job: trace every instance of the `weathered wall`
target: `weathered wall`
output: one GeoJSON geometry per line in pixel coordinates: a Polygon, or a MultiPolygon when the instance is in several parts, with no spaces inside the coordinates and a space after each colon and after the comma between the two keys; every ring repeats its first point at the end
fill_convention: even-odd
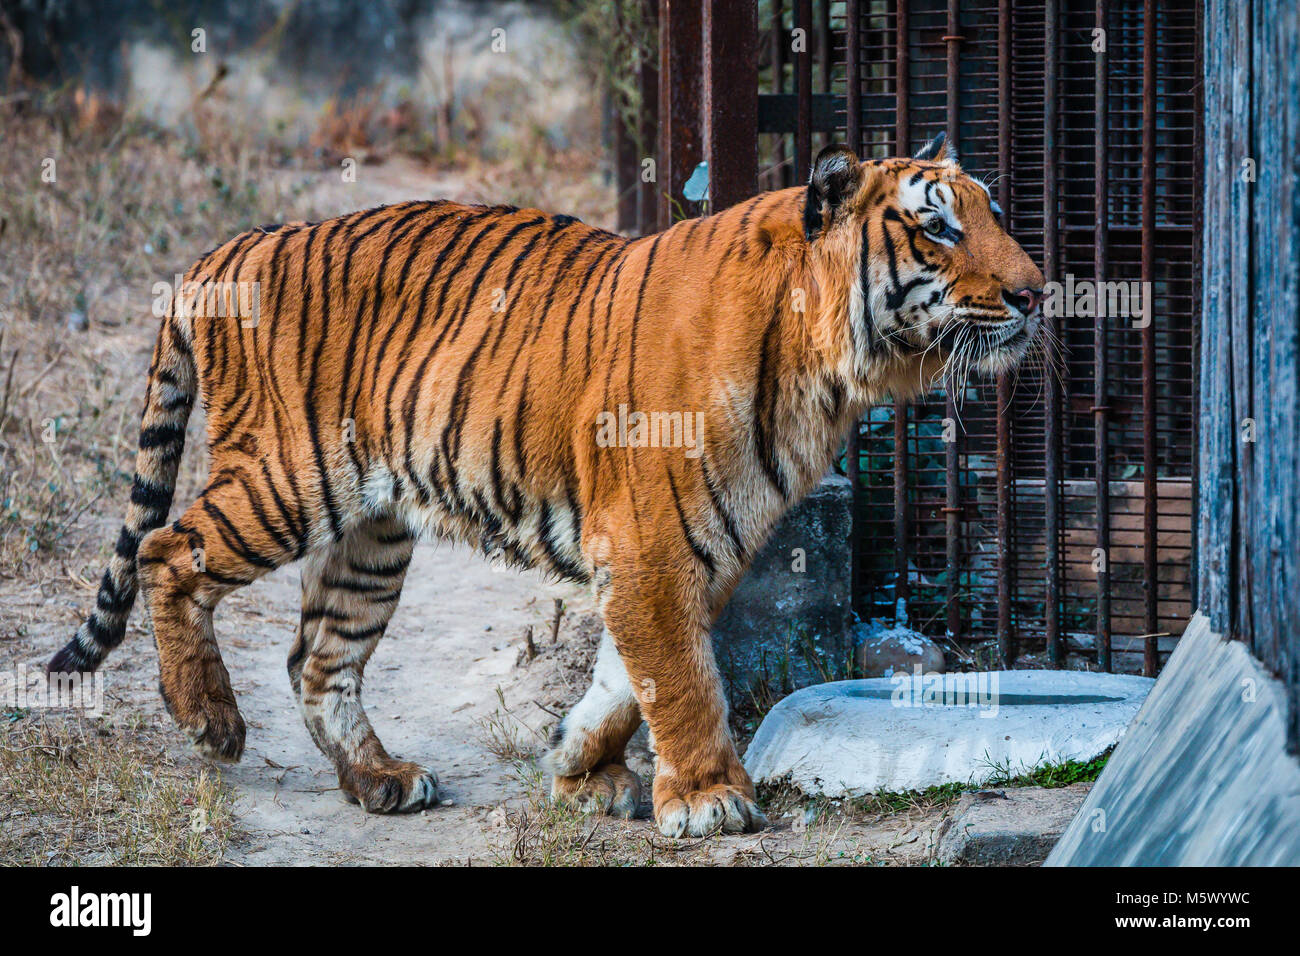
{"type": "Polygon", "coordinates": [[[374,103],[378,112],[401,108],[393,117],[428,131],[436,146],[471,140],[492,156],[525,147],[538,132],[560,149],[596,142],[600,134],[599,93],[591,72],[595,59],[585,54],[553,3],[515,0],[171,0],[2,0],[0,26],[0,90],[30,82],[83,90],[129,114],[171,128],[191,126],[196,99],[203,95],[207,106],[224,105],[254,141],[264,138],[295,145],[309,141],[323,111],[335,104],[374,103]],[[205,50],[195,51],[193,30],[202,29],[205,50]],[[12,70],[14,49],[21,50],[20,70],[12,70]]]}
{"type": "Polygon", "coordinates": [[[1285,686],[1266,672],[1241,642],[1225,640],[1211,629],[1207,618],[1197,613],[1186,630],[1157,683],[1111,757],[1108,766],[1048,859],[1046,865],[1124,866],[1129,865],[1300,865],[1300,764],[1285,754],[1287,707],[1285,686]]]}

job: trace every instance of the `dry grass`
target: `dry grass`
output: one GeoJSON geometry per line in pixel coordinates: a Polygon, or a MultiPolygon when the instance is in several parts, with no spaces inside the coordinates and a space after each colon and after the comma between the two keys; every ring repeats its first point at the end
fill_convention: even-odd
{"type": "MultiPolygon", "coordinates": [[[[290,203],[289,191],[254,154],[233,148],[209,153],[142,127],[120,126],[109,132],[66,125],[55,115],[16,115],[10,109],[0,116],[11,161],[0,166],[0,576],[38,582],[69,571],[94,576],[110,542],[95,541],[90,551],[83,547],[84,518],[120,510],[132,469],[148,354],[155,334],[151,310],[154,283],[170,280],[220,238],[273,218],[290,203]],[[43,161],[52,159],[53,182],[42,181],[43,161]]],[[[195,455],[181,483],[182,492],[199,480],[203,466],[195,455]]]]}
{"type": "MultiPolygon", "coordinates": [[[[515,765],[526,787],[527,801],[518,808],[499,808],[488,818],[494,828],[492,863],[503,866],[800,866],[867,865],[886,862],[884,852],[925,838],[919,849],[925,852],[935,818],[888,833],[866,831],[859,821],[846,814],[818,814],[788,822],[776,821],[777,826],[763,833],[740,837],[716,833],[698,839],[672,840],[660,836],[648,820],[621,821],[598,814],[588,814],[550,802],[548,795],[549,778],[533,763],[515,765]]],[[[923,855],[908,862],[924,862],[923,855]]]]}
{"type": "Polygon", "coordinates": [[[0,738],[0,865],[211,865],[220,862],[233,830],[229,795],[216,772],[204,768],[196,776],[178,766],[169,756],[164,745],[165,736],[137,723],[115,728],[100,720],[60,723],[7,722],[0,738]]]}
{"type": "Polygon", "coordinates": [[[537,758],[546,742],[544,737],[521,720],[507,705],[502,691],[499,686],[496,691],[498,699],[498,707],[489,715],[478,720],[480,742],[484,749],[505,763],[522,764],[537,758]]]}

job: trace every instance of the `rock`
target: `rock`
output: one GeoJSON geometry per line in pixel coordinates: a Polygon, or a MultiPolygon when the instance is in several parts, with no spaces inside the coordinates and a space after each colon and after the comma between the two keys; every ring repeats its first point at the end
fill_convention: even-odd
{"type": "Polygon", "coordinates": [[[869,621],[856,626],[852,632],[855,645],[855,658],[859,675],[865,678],[892,677],[895,673],[912,675],[919,664],[922,673],[943,673],[947,667],[942,649],[934,641],[922,634],[905,626],[888,627],[878,621],[869,621]]]}
{"type": "Polygon", "coordinates": [[[1134,676],[1064,671],[997,671],[911,676],[835,682],[804,688],[781,700],[763,720],[745,756],[745,766],[756,783],[787,780],[805,792],[839,796],[918,790],[945,783],[977,784],[1003,769],[1019,774],[1047,764],[1093,759],[1114,745],[1136,713],[1154,681],[1134,676]]]}
{"type": "Polygon", "coordinates": [[[1035,787],[980,791],[963,795],[940,827],[937,836],[936,859],[945,864],[962,863],[980,865],[1029,865],[1043,862],[1083,802],[1089,789],[1088,785],[1075,785],[1064,788],[1044,789],[1035,787]]]}
{"type": "Polygon", "coordinates": [[[65,327],[68,332],[78,333],[86,331],[89,327],[88,319],[85,313],[79,310],[75,310],[68,313],[65,318],[65,327]]]}
{"type": "Polygon", "coordinates": [[[713,634],[716,657],[733,705],[748,700],[748,691],[757,678],[788,674],[792,687],[800,687],[845,674],[849,660],[851,485],[845,477],[830,474],[779,523],[715,623],[713,634]]]}

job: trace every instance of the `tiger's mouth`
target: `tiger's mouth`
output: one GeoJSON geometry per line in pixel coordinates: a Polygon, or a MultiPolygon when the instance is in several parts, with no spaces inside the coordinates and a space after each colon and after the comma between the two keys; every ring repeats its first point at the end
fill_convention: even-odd
{"type": "Polygon", "coordinates": [[[973,372],[990,378],[1015,369],[1026,357],[1041,320],[1037,312],[1026,314],[1010,314],[1001,321],[991,322],[985,312],[972,317],[959,312],[952,315],[938,335],[937,347],[944,358],[945,377],[961,380],[967,380],[973,372]]]}

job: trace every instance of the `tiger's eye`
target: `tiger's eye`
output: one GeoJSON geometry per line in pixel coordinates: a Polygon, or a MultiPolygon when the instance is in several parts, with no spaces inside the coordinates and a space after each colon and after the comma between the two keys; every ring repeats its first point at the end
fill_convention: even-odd
{"type": "Polygon", "coordinates": [[[947,225],[945,221],[936,217],[927,221],[924,226],[924,230],[929,234],[933,236],[940,236],[946,231],[947,225]]]}

